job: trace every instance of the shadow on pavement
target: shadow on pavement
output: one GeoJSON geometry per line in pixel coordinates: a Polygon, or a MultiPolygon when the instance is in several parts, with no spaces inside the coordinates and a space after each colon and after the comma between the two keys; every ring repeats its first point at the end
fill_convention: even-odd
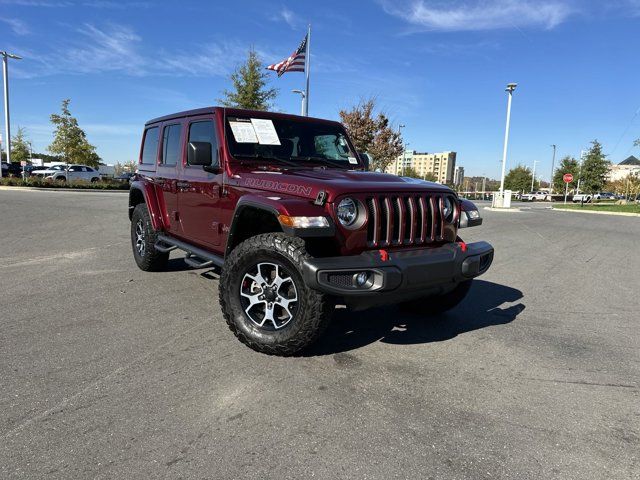
{"type": "Polygon", "coordinates": [[[471,289],[465,300],[456,308],[444,314],[430,317],[402,312],[396,305],[359,312],[352,312],[346,309],[336,309],[331,325],[318,343],[305,352],[304,356],[327,355],[353,350],[377,341],[399,345],[429,343],[449,340],[463,333],[491,326],[511,323],[526,307],[521,303],[501,309],[502,304],[515,302],[523,298],[522,292],[513,288],[481,280],[475,280],[471,289]]]}

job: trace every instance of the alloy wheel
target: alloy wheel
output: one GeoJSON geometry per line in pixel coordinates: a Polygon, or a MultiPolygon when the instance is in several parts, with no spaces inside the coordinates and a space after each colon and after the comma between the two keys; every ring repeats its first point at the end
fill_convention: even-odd
{"type": "Polygon", "coordinates": [[[296,286],[291,275],[285,267],[276,263],[262,262],[253,266],[245,273],[240,285],[240,295],[242,307],[247,317],[257,326],[269,330],[278,330],[289,324],[294,317],[297,309],[298,297],[296,286]]]}
{"type": "Polygon", "coordinates": [[[144,223],[141,218],[136,224],[135,235],[136,236],[135,241],[135,247],[139,255],[142,257],[144,256],[146,247],[145,238],[145,228],[144,223]]]}

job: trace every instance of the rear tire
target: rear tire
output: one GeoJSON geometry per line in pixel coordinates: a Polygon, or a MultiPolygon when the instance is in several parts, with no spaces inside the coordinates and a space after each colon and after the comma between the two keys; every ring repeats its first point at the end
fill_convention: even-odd
{"type": "Polygon", "coordinates": [[[472,280],[468,280],[460,283],[452,291],[445,294],[426,297],[401,303],[399,305],[401,309],[408,312],[417,314],[436,315],[441,314],[454,308],[464,300],[468,293],[472,284],[472,280]]]}
{"type": "Polygon", "coordinates": [[[151,219],[146,204],[141,203],[136,206],[132,215],[131,226],[131,239],[134,258],[139,268],[144,271],[158,271],[165,268],[170,254],[161,252],[155,249],[158,233],[152,226],[151,219]]]}
{"type": "Polygon", "coordinates": [[[237,246],[226,259],[219,282],[219,301],[226,321],[230,329],[240,341],[254,350],[271,355],[290,356],[315,342],[328,327],[334,305],[329,297],[307,286],[302,276],[303,261],[311,256],[307,253],[304,240],[279,233],[269,233],[251,237],[237,246]]]}

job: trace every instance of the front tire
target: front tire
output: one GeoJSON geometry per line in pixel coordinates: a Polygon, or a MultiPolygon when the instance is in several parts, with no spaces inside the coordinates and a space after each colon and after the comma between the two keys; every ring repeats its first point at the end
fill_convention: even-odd
{"type": "Polygon", "coordinates": [[[310,257],[306,250],[304,240],[279,233],[268,233],[249,238],[236,247],[226,259],[219,282],[219,299],[223,314],[230,329],[240,341],[256,351],[268,354],[286,356],[293,355],[316,341],[326,329],[330,321],[333,303],[327,296],[306,286],[302,277],[303,261],[310,257]]]}
{"type": "Polygon", "coordinates": [[[136,206],[132,215],[131,226],[131,238],[134,258],[139,268],[144,271],[158,271],[165,268],[170,254],[161,252],[155,249],[155,245],[158,233],[152,226],[151,219],[146,204],[141,203],[136,206]]]}
{"type": "Polygon", "coordinates": [[[460,283],[452,291],[445,294],[426,297],[401,303],[400,306],[402,310],[417,314],[436,315],[444,313],[454,308],[464,300],[468,293],[472,284],[472,280],[468,280],[460,283]]]}

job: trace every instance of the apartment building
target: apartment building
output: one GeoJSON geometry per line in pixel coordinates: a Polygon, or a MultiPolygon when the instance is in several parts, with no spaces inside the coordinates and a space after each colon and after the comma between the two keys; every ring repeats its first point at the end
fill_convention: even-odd
{"type": "Polygon", "coordinates": [[[434,153],[411,151],[405,151],[404,155],[400,155],[395,161],[387,167],[386,172],[401,175],[403,170],[403,163],[405,168],[410,167],[417,172],[420,177],[424,177],[428,174],[433,174],[439,183],[448,184],[453,184],[456,158],[456,152],[450,151],[434,153]]]}

